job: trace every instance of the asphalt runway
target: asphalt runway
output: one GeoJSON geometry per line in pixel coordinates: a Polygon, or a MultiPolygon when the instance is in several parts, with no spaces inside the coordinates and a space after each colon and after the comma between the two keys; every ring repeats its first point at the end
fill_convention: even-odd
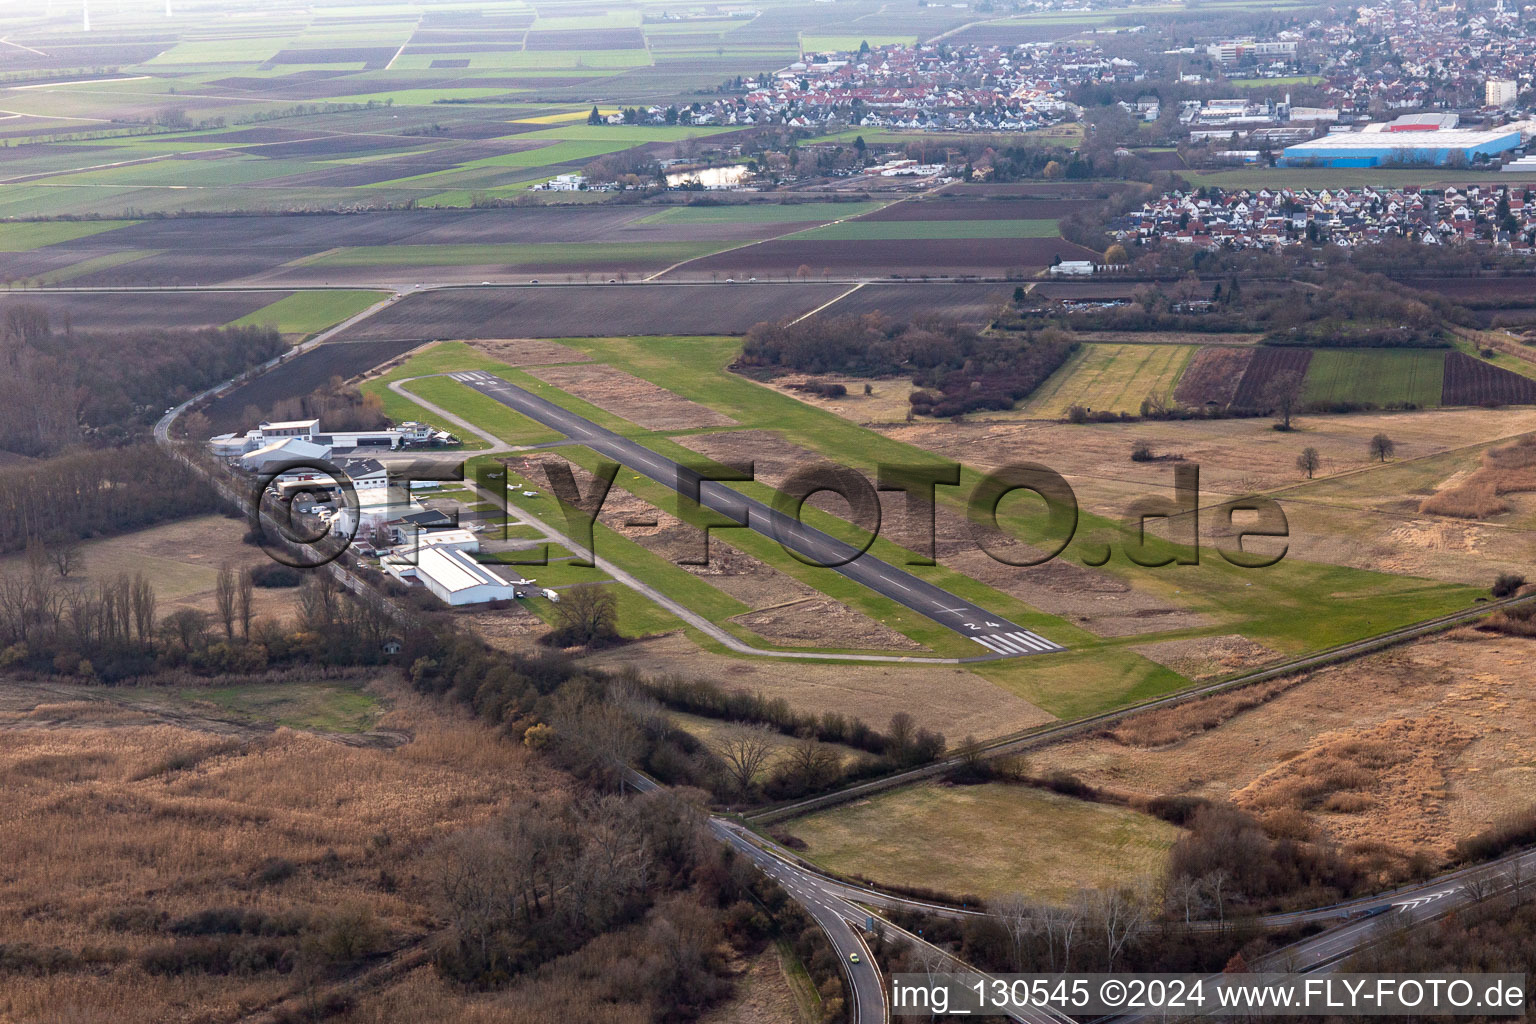
{"type": "Polygon", "coordinates": [[[856,582],[973,640],[987,652],[980,657],[1009,657],[1059,652],[1064,647],[870,555],[858,555],[854,547],[719,483],[700,481],[692,470],[487,372],[470,370],[449,376],[624,466],[681,493],[697,485],[700,505],[741,521],[755,531],[781,543],[787,549],[818,562],[856,582]]]}

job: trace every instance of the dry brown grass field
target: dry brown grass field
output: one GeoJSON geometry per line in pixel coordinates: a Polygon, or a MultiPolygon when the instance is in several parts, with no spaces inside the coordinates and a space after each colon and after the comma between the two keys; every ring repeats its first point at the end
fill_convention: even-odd
{"type": "Polygon", "coordinates": [[[410,737],[396,748],[350,745],[319,735],[290,731],[225,734],[153,722],[153,716],[88,700],[51,704],[45,690],[27,707],[7,707],[0,750],[0,865],[0,930],[8,955],[33,963],[34,969],[8,970],[0,991],[0,1019],[47,1023],[110,1020],[128,1024],[241,1019],[311,984],[328,982],[324,966],[311,970],[305,945],[346,929],[378,953],[415,947],[433,926],[427,858],[431,842],[450,831],[484,821],[517,798],[558,791],[561,778],[485,727],[434,707],[393,682],[379,680],[372,687],[394,705],[382,723],[410,737]],[[188,936],[185,921],[226,907],[262,923],[254,934],[188,936]],[[174,969],[211,950],[231,958],[230,970],[174,969]]]}
{"type": "Polygon", "coordinates": [[[1448,482],[1420,504],[1421,511],[1432,514],[1470,519],[1488,519],[1510,511],[1510,503],[1503,499],[1505,495],[1536,491],[1536,437],[1526,436],[1506,446],[1489,448],[1482,454],[1482,465],[1474,471],[1448,482]]]}
{"type": "Polygon", "coordinates": [[[1232,801],[1262,818],[1300,815],[1309,833],[1345,844],[1380,845],[1404,855],[1419,851],[1442,863],[1456,841],[1486,829],[1503,815],[1529,808],[1536,764],[1528,739],[1536,725],[1536,704],[1528,640],[1463,631],[1309,674],[1298,681],[1232,693],[1130,719],[1109,733],[1075,740],[1030,756],[1033,772],[1066,771],[1091,784],[1133,797],[1185,794],[1232,801]]]}
{"type": "Polygon", "coordinates": [[[1517,493],[1506,498],[1512,510],[1496,523],[1475,523],[1420,511],[1423,500],[1476,469],[1485,450],[1536,430],[1536,409],[1458,409],[1421,412],[1299,417],[1296,431],[1280,433],[1265,419],[1077,425],[1044,421],[1012,423],[923,423],[885,428],[890,436],[985,470],[1022,457],[1041,460],[1066,476],[1085,510],[1119,519],[1132,500],[1147,494],[1171,495],[1175,461],[1136,463],[1129,458],[1133,444],[1146,441],[1157,455],[1176,454],[1199,466],[1202,503],[1209,505],[1242,494],[1271,493],[1281,502],[1290,523],[1289,558],[1483,585],[1500,572],[1521,570],[1536,554],[1536,501],[1517,493]],[[1370,458],[1369,439],[1384,432],[1397,444],[1395,458],[1383,464],[1370,458]],[[1294,463],[1304,446],[1318,449],[1323,466],[1315,479],[1307,480],[1294,463]]]}
{"type": "MultiPolygon", "coordinates": [[[[142,572],[154,583],[160,616],[184,609],[215,613],[215,586],[220,567],[227,562],[238,571],[270,562],[258,547],[241,543],[247,528],[243,520],[207,514],[114,537],[88,541],[81,545],[82,566],[71,577],[86,583],[142,572]]],[[[256,617],[287,621],[292,615],[294,590],[255,588],[254,603],[256,617]]],[[[24,570],[25,555],[0,556],[0,574],[24,570]]]]}
{"type": "Polygon", "coordinates": [[[1077,888],[1116,885],[1162,876],[1166,853],[1180,832],[1175,826],[1128,808],[1082,801],[1042,790],[1001,783],[959,787],[928,783],[891,791],[792,820],[782,828],[808,845],[803,855],[832,870],[867,877],[879,882],[989,896],[1021,891],[1046,900],[1065,901],[1077,888]]]}
{"type": "MultiPolygon", "coordinates": [[[[560,971],[558,965],[539,981],[502,993],[467,993],[445,981],[430,967],[419,967],[356,999],[354,1008],[343,1018],[346,1024],[400,1024],[404,1022],[452,1022],[456,1024],[549,1024],[553,1021],[590,1021],[603,1024],[649,1024],[650,1018],[643,1010],[595,1002],[592,979],[560,971]],[[603,1014],[598,1016],[578,1016],[584,1013],[603,1014]]],[[[748,960],[736,959],[732,964],[736,994],[703,1014],[699,1024],[807,1024],[813,1018],[801,1015],[789,966],[772,947],[748,960]]]]}

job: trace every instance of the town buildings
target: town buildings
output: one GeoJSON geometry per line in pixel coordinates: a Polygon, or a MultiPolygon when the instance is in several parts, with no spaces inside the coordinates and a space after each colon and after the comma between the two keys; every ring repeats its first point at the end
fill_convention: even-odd
{"type": "Polygon", "coordinates": [[[1178,244],[1204,248],[1279,249],[1302,244],[1329,244],[1353,248],[1399,237],[1427,245],[1485,244],[1528,250],[1536,233],[1536,190],[1472,185],[1461,188],[1256,189],[1224,190],[1213,188],[1165,194],[1112,223],[1111,231],[1123,244],[1178,244]]]}

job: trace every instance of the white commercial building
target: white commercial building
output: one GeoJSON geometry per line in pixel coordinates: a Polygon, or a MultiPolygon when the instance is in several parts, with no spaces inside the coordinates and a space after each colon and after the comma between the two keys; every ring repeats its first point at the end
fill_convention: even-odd
{"type": "Polygon", "coordinates": [[[1241,39],[1217,42],[1206,47],[1206,54],[1222,64],[1235,64],[1246,58],[1268,58],[1286,60],[1293,60],[1297,53],[1298,44],[1294,41],[1285,40],[1269,41],[1257,41],[1250,39],[1241,39]]]}
{"type": "Polygon", "coordinates": [[[1518,94],[1518,84],[1511,80],[1496,80],[1490,79],[1485,82],[1485,101],[1487,106],[1494,107],[1510,107],[1516,105],[1518,94]]]}
{"type": "Polygon", "coordinates": [[[346,451],[358,449],[396,450],[400,448],[431,443],[454,444],[458,440],[447,431],[440,431],[426,423],[407,421],[393,427],[376,430],[323,431],[317,419],[275,422],[264,421],[257,427],[242,434],[232,433],[218,435],[208,440],[209,448],[214,454],[228,458],[235,458],[287,440],[300,440],[326,448],[325,458],[332,451],[346,451]]]}
{"type": "Polygon", "coordinates": [[[329,447],[313,443],[300,437],[290,437],[282,440],[276,440],[237,457],[240,468],[252,473],[263,473],[287,463],[306,462],[328,459],[330,452],[329,447]]]}
{"type": "Polygon", "coordinates": [[[432,543],[426,535],[416,553],[414,565],[384,560],[385,569],[404,582],[419,584],[451,607],[514,599],[518,596],[517,585],[498,576],[487,567],[477,562],[471,553],[452,543],[432,543]]]}

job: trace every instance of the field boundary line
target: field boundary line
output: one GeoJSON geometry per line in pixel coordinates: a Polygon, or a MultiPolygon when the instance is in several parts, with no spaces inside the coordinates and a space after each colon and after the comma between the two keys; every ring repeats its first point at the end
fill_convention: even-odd
{"type": "Polygon", "coordinates": [[[864,287],[867,281],[860,281],[851,288],[825,303],[803,314],[790,322],[791,325],[799,323],[823,311],[841,301],[864,287]]]}

